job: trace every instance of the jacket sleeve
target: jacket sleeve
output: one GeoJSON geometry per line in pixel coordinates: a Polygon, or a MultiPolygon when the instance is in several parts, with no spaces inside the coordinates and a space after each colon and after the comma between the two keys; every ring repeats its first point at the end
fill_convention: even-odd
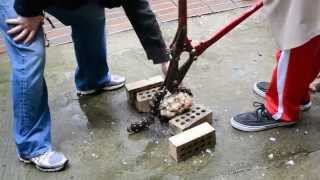
{"type": "Polygon", "coordinates": [[[48,3],[47,0],[15,0],[14,7],[17,13],[22,16],[27,17],[37,16],[42,14],[44,9],[46,8],[48,3]]]}
{"type": "Polygon", "coordinates": [[[150,6],[147,0],[122,0],[122,5],[124,9],[126,14],[130,21],[149,59],[153,60],[153,64],[157,64],[169,61],[170,59],[170,55],[166,45],[163,38],[159,25],[156,19],[155,14],[151,11],[150,6]]]}

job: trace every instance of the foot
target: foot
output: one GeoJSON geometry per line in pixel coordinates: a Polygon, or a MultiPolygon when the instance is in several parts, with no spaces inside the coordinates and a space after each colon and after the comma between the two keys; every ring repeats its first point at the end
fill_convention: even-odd
{"type": "MultiPolygon", "coordinates": [[[[253,87],[253,91],[258,95],[264,98],[265,98],[267,90],[268,90],[270,82],[269,84],[269,82],[259,81],[260,82],[256,82],[253,87]]],[[[310,109],[312,105],[312,102],[310,101],[306,102],[302,102],[300,106],[300,110],[302,111],[306,111],[310,109]]]]}
{"type": "Polygon", "coordinates": [[[118,89],[124,86],[126,81],[125,77],[124,77],[117,75],[111,75],[110,82],[103,87],[104,88],[99,89],[95,89],[84,91],[82,91],[78,90],[77,93],[78,96],[82,96],[91,95],[95,93],[100,90],[110,91],[118,89]]]}
{"type": "Polygon", "coordinates": [[[277,120],[273,119],[271,115],[266,110],[264,105],[260,103],[256,103],[255,106],[258,106],[257,107],[256,111],[252,112],[242,113],[244,114],[239,114],[235,116],[231,119],[231,126],[235,128],[242,131],[252,132],[256,131],[260,131],[272,128],[286,126],[290,126],[296,123],[296,121],[289,121],[277,120]]]}
{"type": "Polygon", "coordinates": [[[47,151],[47,152],[36,157],[29,159],[24,158],[19,156],[19,160],[25,163],[33,163],[37,169],[38,169],[45,172],[54,172],[62,170],[67,165],[68,161],[68,159],[61,153],[60,153],[53,151],[47,151]]]}

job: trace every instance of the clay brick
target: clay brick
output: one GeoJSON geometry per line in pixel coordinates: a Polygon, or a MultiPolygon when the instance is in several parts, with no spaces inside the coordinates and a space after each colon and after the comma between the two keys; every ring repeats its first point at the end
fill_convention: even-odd
{"type": "Polygon", "coordinates": [[[134,103],[136,100],[136,93],[142,91],[150,89],[157,87],[158,87],[162,84],[164,80],[162,77],[163,76],[156,76],[154,77],[150,77],[150,78],[138,81],[126,84],[125,87],[126,89],[129,102],[134,103]]]}
{"type": "Polygon", "coordinates": [[[157,88],[148,89],[150,90],[141,91],[137,93],[136,94],[135,108],[136,108],[138,112],[151,112],[150,103],[154,95],[159,88],[160,87],[155,87],[157,88]]]}
{"type": "Polygon", "coordinates": [[[178,162],[188,159],[188,158],[201,152],[202,151],[215,145],[216,140],[215,133],[215,129],[208,123],[206,122],[169,138],[169,152],[170,156],[178,162]]]}
{"type": "Polygon", "coordinates": [[[172,134],[176,134],[180,133],[205,122],[207,122],[210,124],[212,124],[212,111],[204,106],[202,105],[193,105],[193,107],[188,111],[187,112],[175,117],[169,121],[169,125],[170,131],[172,134]]]}

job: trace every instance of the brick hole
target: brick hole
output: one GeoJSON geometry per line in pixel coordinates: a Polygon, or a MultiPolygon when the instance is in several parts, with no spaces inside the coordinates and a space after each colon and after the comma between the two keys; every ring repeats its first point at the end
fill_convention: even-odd
{"type": "Polygon", "coordinates": [[[147,95],[148,98],[152,97],[152,95],[148,94],[150,95],[147,95]]]}
{"type": "Polygon", "coordinates": [[[150,94],[150,92],[148,91],[146,91],[146,94],[150,94]]]}
{"type": "Polygon", "coordinates": [[[185,116],[181,116],[181,119],[185,119],[185,116]]]}
{"type": "Polygon", "coordinates": [[[184,121],[189,122],[190,122],[190,119],[187,119],[184,121]]]}
{"type": "Polygon", "coordinates": [[[180,122],[180,120],[178,119],[174,120],[177,122],[180,122]]]}
{"type": "Polygon", "coordinates": [[[156,92],[156,89],[153,89],[152,92],[156,92]]]}
{"type": "Polygon", "coordinates": [[[192,115],[190,113],[186,113],[187,117],[188,116],[192,115]]]}
{"type": "Polygon", "coordinates": [[[202,113],[206,112],[206,110],[202,109],[204,110],[201,110],[202,113]]]}
{"type": "Polygon", "coordinates": [[[141,99],[145,99],[146,98],[143,94],[141,97],[141,99]]]}
{"type": "Polygon", "coordinates": [[[181,154],[181,159],[185,159],[187,155],[188,154],[183,153],[185,154],[181,154]]]}
{"type": "Polygon", "coordinates": [[[195,113],[197,111],[193,110],[192,109],[192,113],[195,113]]]}
{"type": "Polygon", "coordinates": [[[196,107],[197,111],[198,110],[202,109],[200,107],[196,107]]]}
{"type": "Polygon", "coordinates": [[[182,125],[183,125],[186,123],[184,122],[179,123],[182,125]]]}
{"type": "Polygon", "coordinates": [[[195,117],[196,116],[192,115],[191,118],[194,119],[195,117]]]}
{"type": "Polygon", "coordinates": [[[141,92],[137,94],[140,96],[142,96],[144,94],[141,92]]]}

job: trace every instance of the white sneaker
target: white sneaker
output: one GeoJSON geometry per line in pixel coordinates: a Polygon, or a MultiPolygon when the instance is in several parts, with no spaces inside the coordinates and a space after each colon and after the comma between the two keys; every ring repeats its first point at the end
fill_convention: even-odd
{"type": "Polygon", "coordinates": [[[100,89],[95,89],[84,91],[77,90],[77,95],[80,96],[84,96],[93,94],[100,90],[110,91],[118,89],[124,86],[126,81],[125,77],[117,75],[111,75],[110,80],[111,81],[102,88],[100,89]]]}
{"type": "Polygon", "coordinates": [[[19,156],[19,160],[25,163],[33,163],[37,169],[38,169],[45,172],[54,172],[62,170],[67,164],[68,163],[68,159],[61,153],[53,151],[49,150],[51,151],[48,151],[43,154],[33,158],[29,159],[24,158],[19,156]]]}

